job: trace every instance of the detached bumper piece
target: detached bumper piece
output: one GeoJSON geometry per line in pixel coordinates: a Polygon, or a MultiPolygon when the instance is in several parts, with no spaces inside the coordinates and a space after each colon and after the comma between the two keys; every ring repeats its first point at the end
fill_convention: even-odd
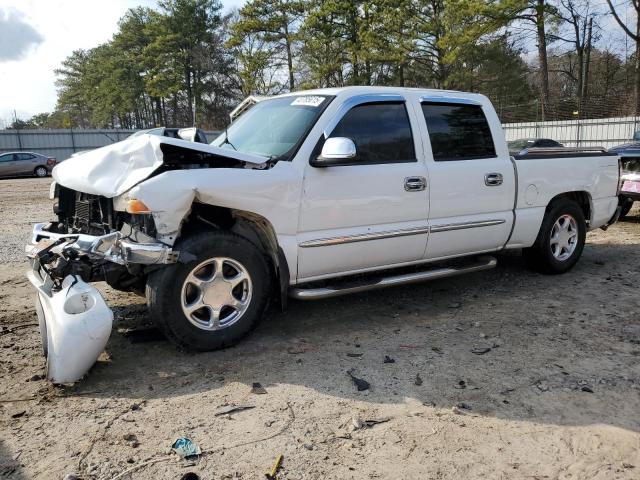
{"type": "Polygon", "coordinates": [[[60,289],[54,290],[54,282],[46,275],[43,279],[33,270],[26,274],[37,290],[36,306],[46,361],[46,373],[49,380],[55,383],[71,383],[80,380],[90,369],[104,349],[109,338],[113,321],[113,314],[98,291],[93,287],[75,276],[67,276],[62,282],[60,289]]]}

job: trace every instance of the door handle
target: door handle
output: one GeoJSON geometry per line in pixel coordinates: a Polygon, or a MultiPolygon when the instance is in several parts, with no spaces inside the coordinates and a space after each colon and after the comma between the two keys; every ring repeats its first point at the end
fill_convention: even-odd
{"type": "Polygon", "coordinates": [[[503,175],[500,173],[489,173],[485,175],[485,185],[488,186],[498,186],[502,184],[503,182],[503,175]]]}
{"type": "Polygon", "coordinates": [[[413,192],[422,191],[426,189],[426,181],[425,177],[419,176],[413,177],[406,177],[404,183],[404,187],[407,192],[413,192]]]}

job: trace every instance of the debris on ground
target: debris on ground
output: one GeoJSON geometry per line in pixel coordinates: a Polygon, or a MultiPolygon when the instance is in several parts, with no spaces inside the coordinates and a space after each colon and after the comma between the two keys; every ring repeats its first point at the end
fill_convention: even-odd
{"type": "Polygon", "coordinates": [[[414,383],[417,386],[421,386],[423,383],[423,381],[419,374],[416,374],[415,380],[414,383]]]}
{"type": "Polygon", "coordinates": [[[258,382],[254,382],[251,389],[251,393],[260,395],[264,394],[268,394],[265,388],[258,382]]]}
{"type": "Polygon", "coordinates": [[[448,305],[448,308],[452,309],[456,309],[461,307],[463,305],[459,302],[453,302],[448,305]]]}
{"type": "Polygon", "coordinates": [[[395,359],[394,359],[387,355],[386,356],[385,354],[383,363],[395,363],[395,359]]]}
{"type": "Polygon", "coordinates": [[[348,358],[349,357],[356,358],[362,357],[363,354],[361,353],[347,353],[348,358]]]}
{"type": "Polygon", "coordinates": [[[384,423],[390,421],[391,417],[385,417],[374,419],[362,419],[357,416],[353,416],[351,420],[350,430],[353,431],[360,430],[366,428],[370,428],[376,425],[384,423]]]}
{"type": "Polygon", "coordinates": [[[199,456],[201,454],[201,450],[199,446],[194,442],[190,439],[186,437],[181,437],[176,440],[173,444],[171,448],[175,452],[182,458],[186,459],[199,456]]]}
{"type": "Polygon", "coordinates": [[[251,409],[255,408],[255,406],[247,405],[242,405],[238,406],[224,407],[222,408],[217,410],[214,414],[214,416],[219,416],[226,415],[251,409]]]}
{"type": "Polygon", "coordinates": [[[346,372],[350,377],[357,388],[358,391],[363,391],[367,390],[371,387],[370,386],[369,382],[366,381],[353,375],[352,370],[350,370],[346,372]]]}
{"type": "Polygon", "coordinates": [[[123,435],[123,439],[127,444],[128,445],[133,448],[137,448],[139,446],[139,442],[136,435],[131,433],[123,435]]]}
{"type": "Polygon", "coordinates": [[[477,355],[482,355],[487,353],[491,351],[491,348],[489,347],[476,347],[471,350],[471,352],[477,355]]]}
{"type": "Polygon", "coordinates": [[[472,410],[472,408],[469,404],[462,402],[460,402],[456,404],[456,406],[457,408],[465,410],[472,410]]]}
{"type": "Polygon", "coordinates": [[[268,473],[265,474],[266,477],[271,480],[275,479],[278,471],[281,467],[283,459],[284,458],[282,454],[279,454],[274,463],[271,469],[268,473]]]}
{"type": "Polygon", "coordinates": [[[544,392],[549,391],[549,387],[547,383],[543,381],[540,381],[535,384],[535,386],[542,392],[544,392]]]}

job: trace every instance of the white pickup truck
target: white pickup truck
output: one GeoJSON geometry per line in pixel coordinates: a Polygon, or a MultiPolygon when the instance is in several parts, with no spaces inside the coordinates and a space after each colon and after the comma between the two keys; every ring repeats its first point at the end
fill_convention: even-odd
{"type": "Polygon", "coordinates": [[[35,225],[28,255],[32,262],[31,280],[38,289],[44,337],[49,349],[62,347],[47,339],[47,326],[59,323],[60,314],[83,315],[103,302],[86,282],[103,281],[117,289],[146,293],[151,318],[173,343],[190,350],[212,350],[230,346],[247,334],[262,317],[270,299],[285,303],[287,298],[312,299],[454,275],[493,267],[497,260],[490,253],[522,248],[530,266],[545,273],[565,273],[579,260],[588,230],[606,226],[616,220],[620,174],[618,157],[599,150],[539,149],[511,158],[500,123],[489,100],[481,95],[449,91],[398,88],[350,87],[291,93],[259,102],[240,117],[209,146],[171,138],[144,135],[82,154],[53,169],[56,222],[35,225]],[[67,290],[81,287],[85,301],[68,306],[54,300],[67,290]]]}

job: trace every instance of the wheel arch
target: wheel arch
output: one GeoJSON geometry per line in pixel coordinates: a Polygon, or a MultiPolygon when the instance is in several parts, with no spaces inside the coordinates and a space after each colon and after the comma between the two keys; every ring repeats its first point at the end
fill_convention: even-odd
{"type": "Polygon", "coordinates": [[[269,259],[271,272],[278,288],[278,298],[282,308],[286,308],[290,276],[290,272],[287,260],[283,250],[279,244],[276,232],[270,221],[261,215],[252,212],[230,208],[211,205],[194,201],[188,214],[185,218],[178,238],[187,236],[203,229],[222,230],[227,230],[243,237],[260,247],[269,259]]]}
{"type": "Polygon", "coordinates": [[[588,227],[592,218],[593,206],[593,201],[590,193],[586,191],[578,190],[576,191],[564,192],[555,196],[548,202],[545,213],[549,211],[554,203],[561,199],[568,199],[578,204],[584,215],[588,227]]]}

